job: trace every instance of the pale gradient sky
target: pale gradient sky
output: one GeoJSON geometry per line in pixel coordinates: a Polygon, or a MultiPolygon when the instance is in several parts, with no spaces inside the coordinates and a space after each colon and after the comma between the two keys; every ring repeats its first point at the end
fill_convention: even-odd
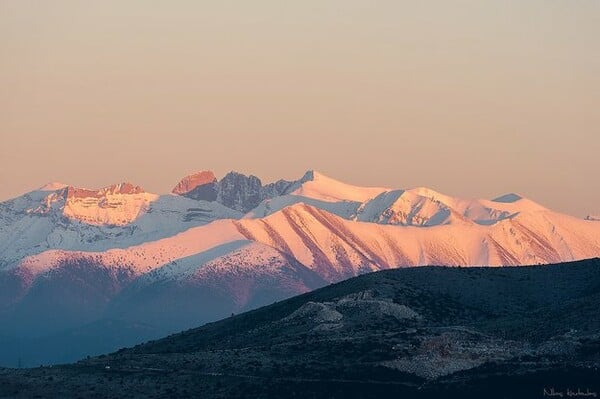
{"type": "Polygon", "coordinates": [[[552,208],[579,216],[600,212],[599,156],[600,152],[600,0],[357,1],[353,0],[251,1],[54,1],[0,0],[0,199],[6,199],[54,180],[92,188],[127,180],[154,192],[168,192],[185,173],[210,168],[220,177],[231,169],[254,174],[266,181],[299,177],[308,168],[351,183],[399,187],[427,186],[454,196],[489,198],[507,192],[518,192],[552,208]]]}

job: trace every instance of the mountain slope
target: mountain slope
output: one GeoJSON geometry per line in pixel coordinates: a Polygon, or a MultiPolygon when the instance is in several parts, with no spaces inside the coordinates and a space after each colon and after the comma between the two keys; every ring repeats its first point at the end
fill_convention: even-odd
{"type": "Polygon", "coordinates": [[[74,365],[24,370],[0,370],[0,394],[29,398],[41,392],[62,397],[97,395],[101,397],[181,397],[185,396],[220,397],[281,397],[286,396],[334,398],[420,397],[513,398],[542,396],[543,389],[551,386],[565,393],[567,388],[598,392],[600,327],[597,310],[600,305],[600,260],[595,259],[568,264],[495,269],[491,268],[452,268],[430,267],[392,270],[367,274],[259,309],[108,355],[81,361],[74,365]]]}
{"type": "Polygon", "coordinates": [[[140,278],[123,291],[113,302],[108,312],[111,318],[161,326],[161,332],[170,333],[221,318],[226,315],[243,311],[324,286],[326,281],[291,257],[263,244],[238,241],[224,247],[216,248],[216,252],[203,259],[204,254],[178,260],[140,278]],[[169,307],[169,312],[165,312],[165,306],[169,307]],[[257,269],[256,264],[262,265],[257,269]]]}
{"type": "Polygon", "coordinates": [[[347,277],[364,271],[392,267],[434,264],[449,265],[508,265],[548,263],[592,257],[600,250],[600,229],[593,223],[546,211],[541,211],[518,215],[491,225],[482,225],[465,220],[459,220],[455,223],[424,228],[408,226],[398,226],[349,221],[317,208],[301,204],[285,208],[281,211],[262,219],[242,219],[235,222],[247,238],[265,243],[292,255],[305,265],[332,273],[332,279],[347,277]]]}

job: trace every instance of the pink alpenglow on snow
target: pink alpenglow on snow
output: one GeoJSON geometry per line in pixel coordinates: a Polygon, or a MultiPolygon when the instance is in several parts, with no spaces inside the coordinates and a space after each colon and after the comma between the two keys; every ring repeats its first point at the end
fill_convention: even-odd
{"type": "MultiPolygon", "coordinates": [[[[220,196],[211,201],[194,199],[179,195],[161,196],[144,192],[140,187],[127,183],[91,190],[68,187],[52,191],[35,191],[5,203],[6,224],[0,231],[0,249],[8,268],[23,268],[37,273],[78,259],[103,265],[108,268],[125,267],[139,275],[188,259],[196,267],[249,243],[257,243],[272,248],[283,256],[314,272],[326,281],[336,281],[370,271],[397,267],[431,265],[520,265],[561,262],[600,256],[600,224],[591,218],[584,220],[558,213],[519,195],[509,194],[490,200],[463,199],[451,197],[423,187],[406,190],[355,186],[338,181],[317,172],[310,171],[297,181],[284,183],[290,188],[281,195],[263,200],[256,208],[245,214],[222,205],[220,196]],[[20,220],[19,211],[29,216],[20,220]],[[71,219],[73,223],[63,224],[64,218],[71,219]]],[[[201,172],[182,179],[174,191],[183,192],[205,182],[215,182],[212,172],[201,172]]],[[[253,185],[234,186],[229,194],[235,197],[247,197],[260,194],[253,185]]],[[[261,269],[260,256],[253,260],[251,249],[245,249],[247,267],[261,269]]],[[[177,267],[166,268],[177,275],[177,267]]]]}

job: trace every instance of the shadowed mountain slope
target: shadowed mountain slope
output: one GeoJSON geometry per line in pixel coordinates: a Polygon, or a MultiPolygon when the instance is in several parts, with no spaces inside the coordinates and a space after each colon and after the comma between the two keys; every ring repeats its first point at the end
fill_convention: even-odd
{"type": "Polygon", "coordinates": [[[39,392],[68,397],[72,391],[80,396],[117,397],[182,397],[192,395],[207,397],[400,397],[481,397],[500,398],[543,397],[543,389],[578,389],[598,392],[600,378],[600,259],[546,266],[494,268],[455,268],[429,267],[389,270],[364,275],[249,312],[105,356],[82,361],[74,365],[24,370],[0,370],[0,394],[27,397],[39,392]]]}

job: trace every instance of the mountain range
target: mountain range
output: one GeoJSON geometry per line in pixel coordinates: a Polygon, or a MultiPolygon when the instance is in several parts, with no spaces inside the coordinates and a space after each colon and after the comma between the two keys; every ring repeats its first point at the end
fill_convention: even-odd
{"type": "Polygon", "coordinates": [[[29,365],[67,361],[155,338],[299,294],[368,272],[401,267],[432,265],[459,266],[509,266],[563,262],[600,256],[600,222],[594,218],[581,219],[558,213],[519,195],[510,193],[491,200],[457,199],[426,188],[401,189],[353,186],[308,170],[300,179],[263,184],[259,178],[231,171],[219,181],[211,171],[202,171],[183,178],[168,195],[151,194],[128,182],[97,189],[84,189],[54,182],[16,198],[0,203],[0,364],[15,365],[19,359],[29,365]],[[69,351],[52,351],[68,341],[69,351]]]}

